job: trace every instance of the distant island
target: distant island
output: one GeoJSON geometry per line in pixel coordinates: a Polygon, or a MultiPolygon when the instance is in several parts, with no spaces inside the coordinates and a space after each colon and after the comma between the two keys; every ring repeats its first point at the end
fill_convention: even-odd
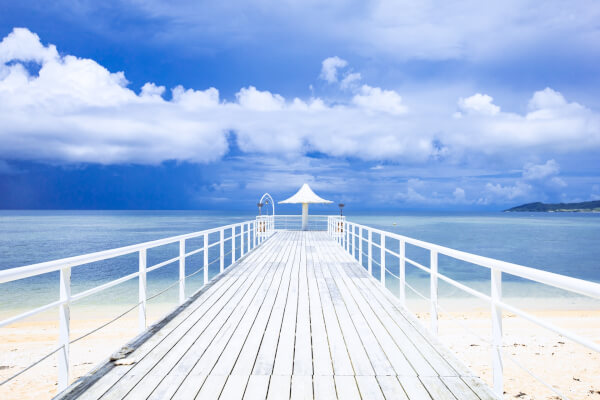
{"type": "Polygon", "coordinates": [[[600,212],[600,201],[586,201],[588,202],[569,203],[547,204],[540,202],[529,203],[505,210],[503,212],[600,212]]]}

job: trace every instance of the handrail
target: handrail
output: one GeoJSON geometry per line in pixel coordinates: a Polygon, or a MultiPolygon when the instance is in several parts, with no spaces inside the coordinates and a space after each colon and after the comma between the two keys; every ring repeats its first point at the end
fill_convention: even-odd
{"type": "Polygon", "coordinates": [[[41,274],[57,271],[66,267],[73,267],[94,262],[129,254],[134,253],[140,250],[156,247],[198,237],[205,234],[209,234],[229,229],[245,224],[251,223],[253,221],[241,222],[243,223],[231,224],[206,230],[141,243],[102,251],[45,262],[0,271],[0,284],[41,274]]]}
{"type": "MultiPolygon", "coordinates": [[[[135,278],[139,278],[139,301],[130,311],[139,308],[139,321],[140,331],[146,330],[146,302],[163,291],[148,298],[146,291],[147,273],[177,262],[179,263],[179,279],[166,289],[179,285],[179,305],[191,296],[186,296],[186,279],[203,271],[203,286],[209,282],[208,266],[220,260],[220,272],[225,271],[225,258],[231,254],[229,266],[252,251],[275,232],[271,223],[258,230],[259,219],[231,224],[209,229],[102,251],[14,268],[0,271],[0,284],[10,282],[60,270],[60,298],[55,301],[0,321],[0,327],[6,326],[53,308],[59,307],[59,340],[57,349],[42,358],[45,359],[54,353],[58,353],[58,392],[64,390],[69,384],[69,345],[74,342],[70,337],[70,304],[135,278]],[[138,271],[71,295],[71,268],[134,253],[139,253],[139,267],[138,271]],[[179,255],[147,267],[147,249],[179,242],[179,255]],[[186,276],[185,258],[204,251],[203,266],[193,273],[186,276]],[[196,249],[186,251],[186,240],[202,237],[202,245],[196,249]],[[208,254],[210,249],[218,246],[219,250],[218,257],[209,262],[208,254]],[[219,236],[212,244],[209,235],[219,232],[219,236]],[[224,247],[226,242],[231,242],[231,250],[225,254],[224,247]]],[[[0,384],[4,384],[37,364],[39,360],[0,384]]],[[[91,331],[98,331],[102,326],[91,331]]]]}
{"type": "MultiPolygon", "coordinates": [[[[348,221],[341,217],[333,216],[328,218],[328,233],[356,260],[363,266],[363,256],[367,257],[367,267],[369,274],[372,274],[372,263],[379,265],[381,285],[386,288],[386,275],[390,274],[399,280],[399,299],[402,306],[406,307],[405,287],[409,288],[430,302],[431,330],[437,336],[437,325],[438,305],[437,296],[439,279],[469,294],[489,303],[492,311],[492,350],[493,390],[498,397],[502,397],[503,389],[502,338],[502,309],[507,310],[540,326],[563,336],[596,352],[600,352],[600,345],[575,333],[554,325],[502,301],[502,272],[600,300],[600,284],[473,254],[457,250],[348,221]],[[439,254],[490,269],[491,296],[483,293],[438,272],[438,258],[439,254]],[[406,263],[430,274],[430,298],[422,295],[406,282],[406,263]],[[405,247],[406,243],[430,251],[430,263],[427,267],[407,257],[405,247]],[[396,257],[399,261],[399,275],[392,274],[385,264],[387,254],[396,257]],[[397,240],[399,244],[399,252],[387,248],[386,238],[397,240]],[[378,248],[380,253],[379,263],[372,258],[372,248],[378,248]],[[373,233],[380,236],[378,243],[373,241],[373,233]],[[363,241],[367,244],[367,252],[363,252],[363,241]]],[[[532,376],[538,379],[536,375],[526,370],[532,376]]],[[[540,380],[544,385],[548,384],[540,380]]]]}

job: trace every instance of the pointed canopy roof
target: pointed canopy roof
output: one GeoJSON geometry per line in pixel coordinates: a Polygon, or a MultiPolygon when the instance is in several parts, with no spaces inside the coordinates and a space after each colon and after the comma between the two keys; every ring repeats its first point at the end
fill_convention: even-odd
{"type": "Polygon", "coordinates": [[[296,194],[285,200],[279,202],[280,204],[283,203],[293,204],[296,203],[333,203],[332,201],[326,200],[320,197],[313,192],[309,185],[305,183],[299,190],[296,194]]]}

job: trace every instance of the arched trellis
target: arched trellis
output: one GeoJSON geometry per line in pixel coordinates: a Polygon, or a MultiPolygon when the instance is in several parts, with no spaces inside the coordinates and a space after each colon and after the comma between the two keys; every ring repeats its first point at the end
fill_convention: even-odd
{"type": "Polygon", "coordinates": [[[260,203],[264,203],[265,199],[269,199],[270,203],[272,206],[272,214],[274,217],[275,213],[274,201],[273,199],[269,193],[264,193],[260,200],[260,203]]]}

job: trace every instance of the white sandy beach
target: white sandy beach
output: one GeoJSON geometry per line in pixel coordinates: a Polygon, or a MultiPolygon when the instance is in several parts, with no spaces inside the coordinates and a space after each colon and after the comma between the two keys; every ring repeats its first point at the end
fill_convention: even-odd
{"type": "MultiPolygon", "coordinates": [[[[569,397],[575,399],[600,399],[600,356],[580,346],[509,314],[505,314],[504,322],[505,344],[505,354],[509,354],[569,397]]],[[[8,377],[56,346],[57,322],[40,318],[34,321],[19,323],[0,330],[0,380],[8,377]]],[[[440,314],[440,341],[459,354],[461,359],[487,382],[491,384],[490,349],[485,342],[466,332],[456,319],[483,338],[488,338],[490,330],[489,315],[484,311],[471,311],[463,313],[440,314]]],[[[125,318],[71,346],[73,380],[79,378],[137,334],[137,312],[134,311],[125,318]]],[[[56,392],[56,357],[53,356],[0,389],[0,399],[50,399],[56,392]]],[[[561,310],[557,311],[531,311],[536,315],[560,326],[568,328],[600,343],[600,310],[561,310]]],[[[505,357],[505,398],[534,399],[555,399],[555,395],[542,386],[505,357]]],[[[73,320],[72,337],[78,337],[106,321],[105,316],[115,314],[107,307],[96,307],[95,311],[73,320]]],[[[149,320],[155,321],[171,308],[173,304],[161,304],[150,307],[149,320]]],[[[417,316],[427,325],[429,315],[422,313],[417,316]]]]}

